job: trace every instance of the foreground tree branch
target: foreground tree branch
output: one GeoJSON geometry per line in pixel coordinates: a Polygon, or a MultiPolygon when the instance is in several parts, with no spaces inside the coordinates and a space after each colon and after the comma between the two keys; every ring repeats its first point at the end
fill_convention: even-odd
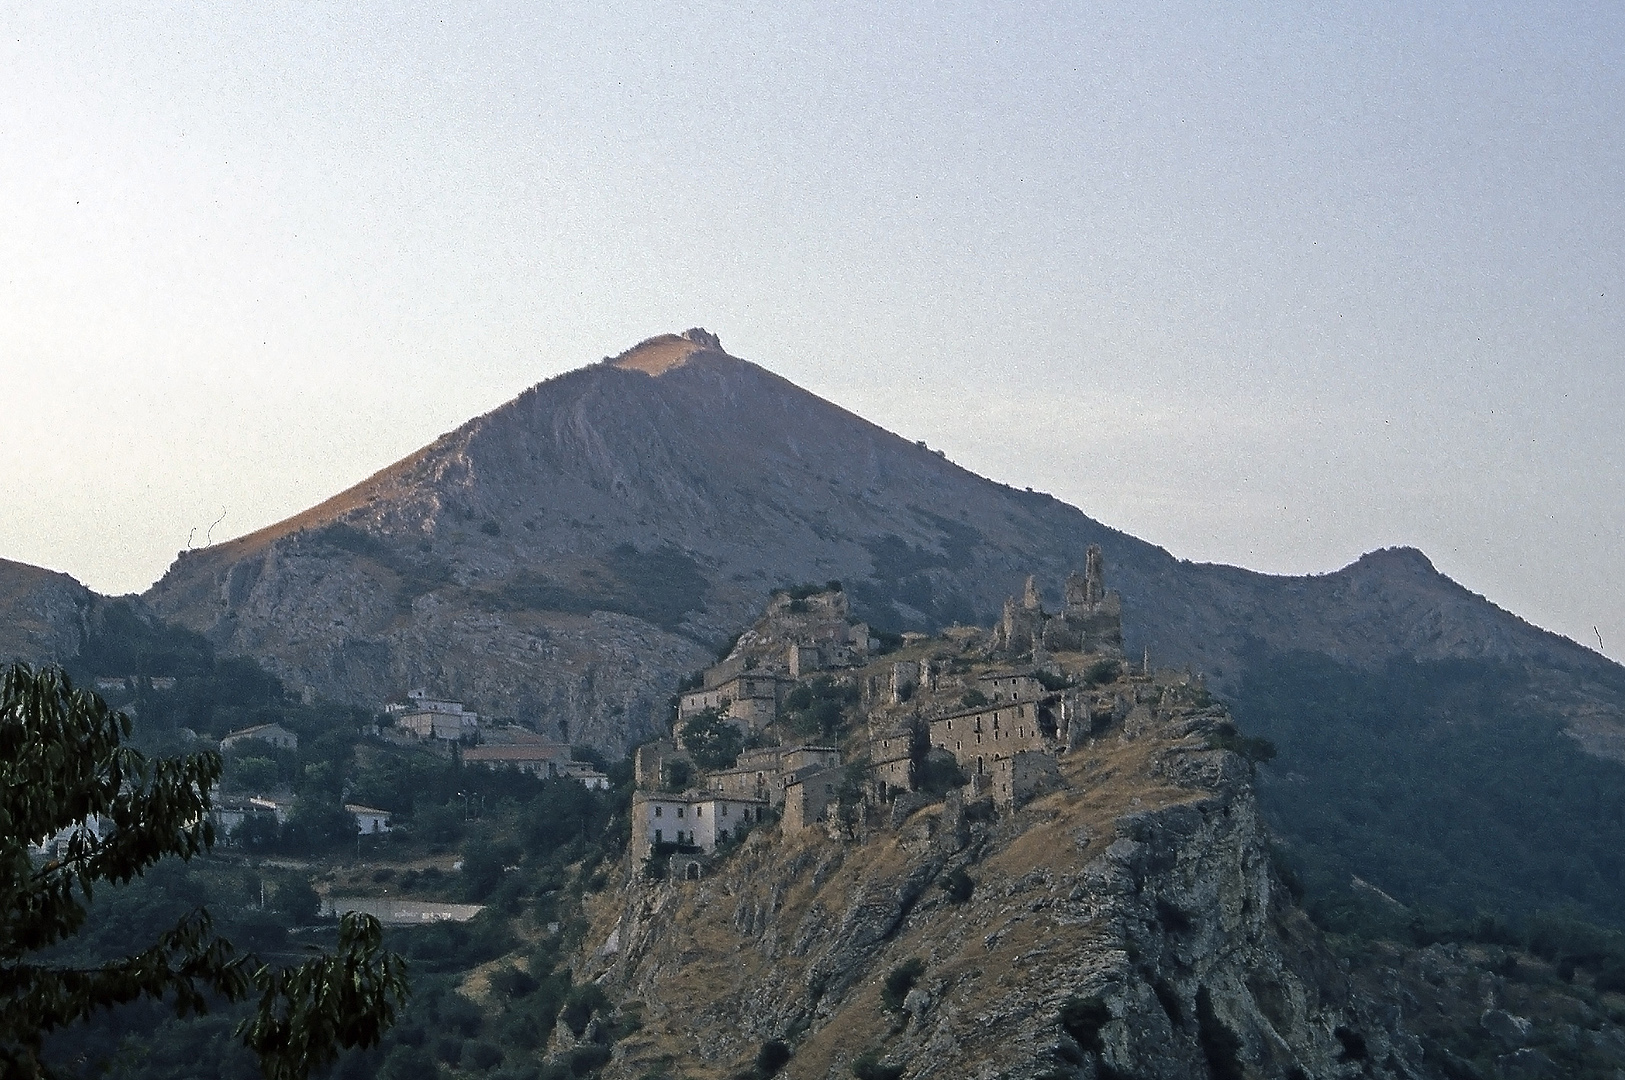
{"type": "Polygon", "coordinates": [[[212,997],[234,1002],[259,994],[258,1012],[237,1033],[258,1058],[268,1080],[300,1080],[347,1048],[373,1046],[388,1029],[408,992],[403,959],[383,949],[381,929],[371,916],[348,915],[341,923],[337,951],[286,969],[272,968],[215,933],[207,910],[194,911],[149,946],[95,968],[61,967],[38,959],[39,953],[72,937],[83,927],[97,883],[125,884],[165,857],[191,858],[213,845],[210,794],[223,768],[218,753],[152,761],[122,743],[130,735],[130,721],[93,694],[76,688],[60,669],[15,664],[0,674],[0,1074],[30,1078],[50,1076],[40,1055],[43,1035],[88,1018],[93,1012],[145,998],[170,1000],[180,1015],[206,1012],[212,997]],[[66,832],[57,856],[37,865],[29,846],[66,832]],[[98,816],[112,826],[103,835],[89,825],[98,816]]]}

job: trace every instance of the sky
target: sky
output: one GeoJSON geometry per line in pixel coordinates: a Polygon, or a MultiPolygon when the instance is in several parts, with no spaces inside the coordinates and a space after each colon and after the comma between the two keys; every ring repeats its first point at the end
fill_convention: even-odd
{"type": "Polygon", "coordinates": [[[731,351],[998,481],[1046,491],[1182,557],[1290,574],[1330,572],[1378,546],[1416,545],[1463,585],[1523,617],[1625,661],[1625,433],[1625,7],[1616,3],[1299,3],[745,4],[687,3],[35,5],[0,2],[0,556],[66,571],[103,593],[144,591],[181,549],[242,534],[309,507],[534,384],[663,332],[704,325],[731,351]]]}

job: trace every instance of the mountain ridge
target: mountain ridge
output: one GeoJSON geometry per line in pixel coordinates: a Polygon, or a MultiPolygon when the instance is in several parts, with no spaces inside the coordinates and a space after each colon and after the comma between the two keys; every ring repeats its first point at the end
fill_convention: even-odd
{"type": "MultiPolygon", "coordinates": [[[[254,656],[287,682],[339,700],[374,705],[420,684],[614,752],[661,731],[669,688],[750,620],[769,589],[800,581],[844,580],[857,615],[886,630],[932,630],[956,621],[988,624],[1031,572],[1049,604],[1090,543],[1103,545],[1112,584],[1125,598],[1125,640],[1131,656],[1204,673],[1219,690],[1235,685],[1246,648],[1304,649],[1372,668],[1400,655],[1426,659],[1486,657],[1574,672],[1620,669],[1583,646],[1531,625],[1445,577],[1415,548],[1380,549],[1332,573],[1295,578],[1188,561],[1093,519],[1051,496],[992,482],[724,350],[714,334],[698,329],[647,339],[618,356],[550,378],[304,512],[233,540],[181,554],[141,600],[155,614],[207,635],[222,653],[254,656]]],[[[1608,728],[1593,746],[1615,745],[1607,710],[1590,709],[1588,725],[1608,728]]]]}

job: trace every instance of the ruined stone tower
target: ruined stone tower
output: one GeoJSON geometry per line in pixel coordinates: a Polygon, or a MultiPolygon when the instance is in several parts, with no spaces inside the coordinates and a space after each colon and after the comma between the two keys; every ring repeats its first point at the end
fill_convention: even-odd
{"type": "Polygon", "coordinates": [[[1034,577],[1028,576],[1020,602],[1014,596],[1006,599],[1001,619],[995,630],[993,646],[997,652],[1013,657],[1038,651],[1057,652],[1088,652],[1120,657],[1122,650],[1121,605],[1119,597],[1105,588],[1103,554],[1100,545],[1090,545],[1086,552],[1084,573],[1070,572],[1063,587],[1064,609],[1059,615],[1045,616],[1034,577]]]}

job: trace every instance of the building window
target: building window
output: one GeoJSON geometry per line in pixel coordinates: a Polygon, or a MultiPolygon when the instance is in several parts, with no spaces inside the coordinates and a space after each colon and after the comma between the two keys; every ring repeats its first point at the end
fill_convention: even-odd
{"type": "Polygon", "coordinates": [[[654,842],[658,844],[663,842],[663,831],[659,829],[656,829],[654,835],[654,842]]]}
{"type": "Polygon", "coordinates": [[[658,805],[654,807],[654,817],[663,817],[663,807],[658,805]]]}
{"type": "Polygon", "coordinates": [[[685,808],[681,807],[676,807],[676,816],[679,818],[683,818],[685,815],[685,808]]]}
{"type": "Polygon", "coordinates": [[[696,816],[703,816],[703,805],[695,807],[696,812],[696,816]]]}

